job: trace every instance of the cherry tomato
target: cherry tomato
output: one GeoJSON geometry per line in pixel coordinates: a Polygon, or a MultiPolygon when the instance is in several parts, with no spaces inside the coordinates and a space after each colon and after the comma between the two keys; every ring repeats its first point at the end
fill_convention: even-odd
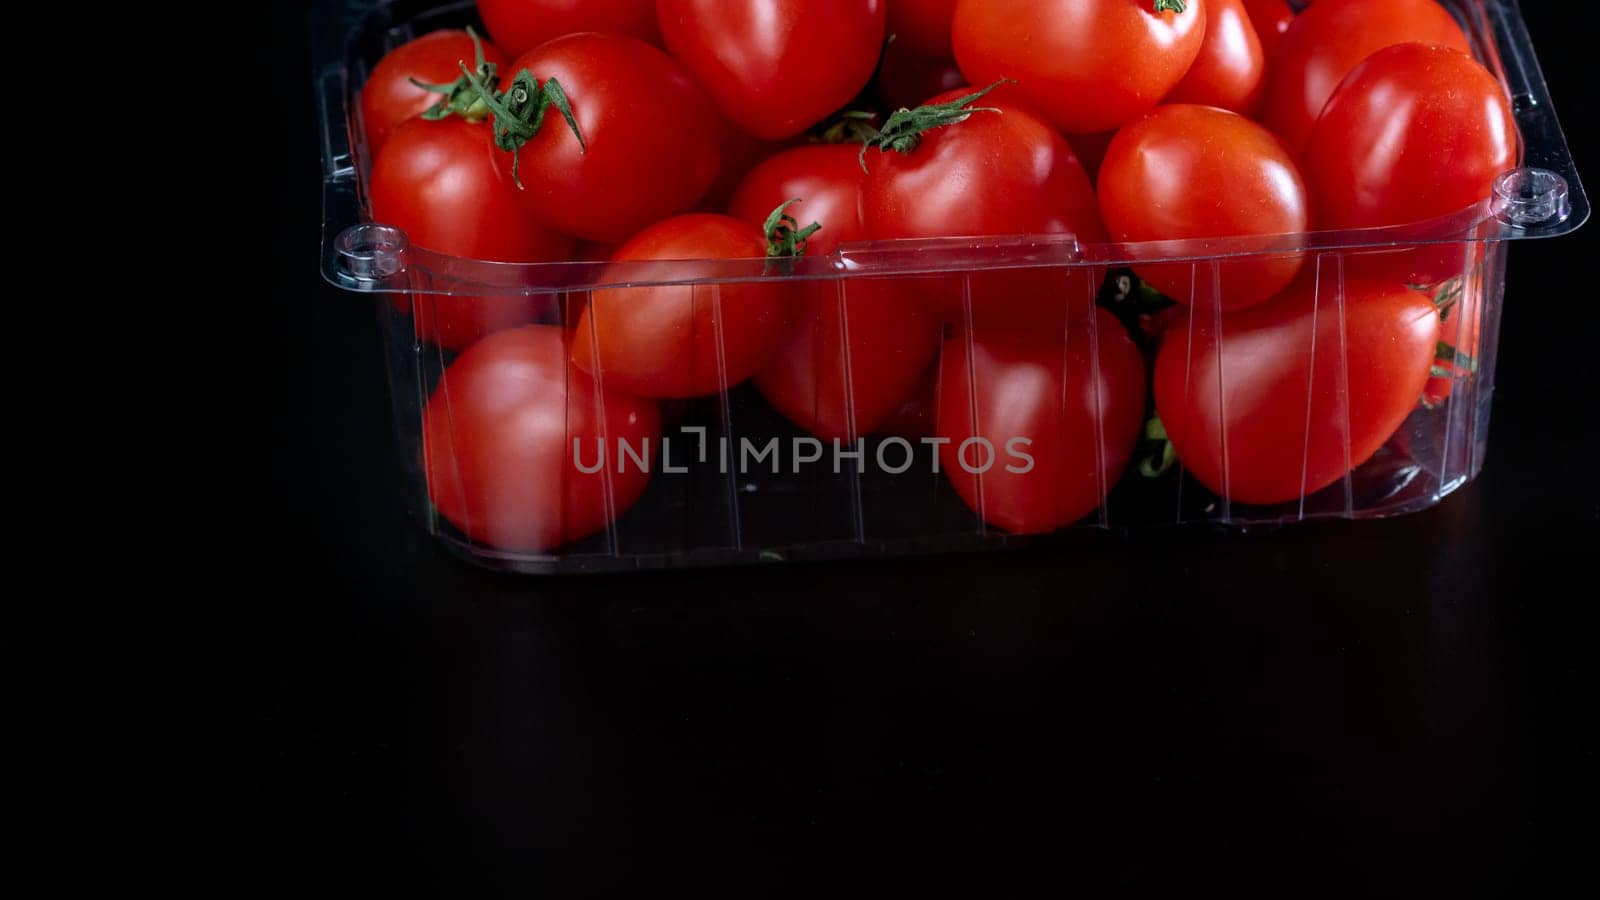
{"type": "Polygon", "coordinates": [[[719,168],[722,125],[708,100],[681,66],[660,50],[637,39],[618,35],[590,33],[557,38],[520,57],[501,76],[507,86],[516,72],[527,70],[541,82],[556,79],[570,100],[583,145],[555,108],[549,109],[538,132],[516,154],[501,153],[502,166],[510,173],[515,165],[525,189],[520,195],[529,209],[547,225],[579,239],[605,242],[622,240],[647,225],[692,208],[712,185],[719,168]]]}
{"type": "MultiPolygon", "coordinates": [[[[730,283],[700,286],[670,285],[595,290],[578,323],[573,352],[574,363],[597,377],[608,390],[620,390],[647,397],[685,398],[709,395],[732,388],[752,376],[769,360],[793,313],[793,284],[778,276],[756,283],[730,283]]],[[[769,243],[758,225],[721,215],[691,214],[659,222],[625,242],[612,261],[760,259],[767,255],[769,243]]],[[[662,266],[661,277],[671,277],[682,266],[662,266]]]]}
{"type": "Polygon", "coordinates": [[[1073,134],[1112,130],[1148,112],[1176,87],[1199,55],[1207,25],[1207,0],[958,0],[953,27],[954,54],[971,83],[983,86],[1004,78],[1017,80],[1016,90],[1060,129],[1073,134]]]}
{"type": "MultiPolygon", "coordinates": [[[[420,115],[442,99],[442,95],[419,87],[411,80],[440,85],[455,83],[461,76],[460,64],[475,65],[477,49],[471,36],[463,30],[442,30],[423,35],[391,51],[374,67],[360,93],[360,106],[369,153],[375,158],[388,138],[401,123],[420,115]]],[[[484,60],[502,69],[508,60],[501,50],[487,41],[481,41],[484,60]]]]}
{"type": "Polygon", "coordinates": [[[1465,36],[1451,15],[1435,0],[1322,0],[1297,16],[1274,53],[1272,74],[1263,97],[1262,121],[1276,132],[1296,155],[1303,153],[1307,141],[1328,100],[1348,74],[1366,58],[1385,47],[1408,42],[1440,44],[1471,52],[1465,36]]]}
{"type": "Polygon", "coordinates": [[[930,58],[916,55],[898,45],[898,41],[886,46],[878,77],[878,95],[885,108],[892,111],[916,106],[928,98],[966,85],[966,78],[953,60],[930,58]]]}
{"type": "Polygon", "coordinates": [[[1077,522],[1101,506],[1129,462],[1144,420],[1146,397],[1143,358],[1115,318],[1102,309],[1071,322],[1065,340],[1013,333],[971,341],[960,331],[944,343],[938,390],[938,430],[941,466],[958,494],[987,524],[1018,534],[1047,533],[1077,522]]]}
{"type": "Polygon", "coordinates": [[[1266,55],[1269,60],[1282,38],[1296,18],[1296,11],[1287,0],[1243,0],[1243,4],[1249,16],[1255,31],[1266,55]]]}
{"type": "Polygon", "coordinates": [[[696,76],[726,116],[749,133],[772,141],[795,136],[846,105],[866,86],[875,71],[883,46],[885,27],[885,0],[657,0],[658,15],[668,48],[696,76]]]}
{"type": "Polygon", "coordinates": [[[623,445],[647,457],[660,435],[660,414],[654,402],[611,391],[600,391],[587,374],[569,365],[562,328],[535,325],[499,333],[476,344],[448,368],[423,413],[424,456],[430,499],[441,515],[477,543],[518,552],[544,552],[599,532],[631,507],[644,492],[651,475],[624,455],[623,445]]]}
{"type": "MultiPolygon", "coordinates": [[[[1294,160],[1273,133],[1238,114],[1207,106],[1174,105],[1162,107],[1120,131],[1112,142],[1100,171],[1099,196],[1102,214],[1113,240],[1133,242],[1297,234],[1308,227],[1307,191],[1294,160]]],[[[1300,271],[1302,260],[1298,254],[1253,257],[1220,263],[1221,299],[1224,309],[1236,309],[1265,301],[1285,289],[1300,271]]],[[[1162,292],[1183,303],[1192,303],[1197,280],[1209,270],[1207,266],[1187,263],[1135,265],[1139,275],[1162,292]]]]}
{"type": "MultiPolygon", "coordinates": [[[[952,25],[957,0],[891,0],[888,7],[888,32],[894,38],[890,46],[900,48],[912,55],[932,60],[946,60],[953,56],[951,37],[952,25]]],[[[922,96],[931,96],[935,91],[922,96]]]]}
{"type": "MultiPolygon", "coordinates": [[[[780,413],[823,440],[850,441],[872,431],[906,399],[939,350],[939,318],[927,303],[897,280],[854,278],[842,281],[815,281],[795,286],[800,301],[793,326],[755,380],[762,393],[780,413]]],[[[754,169],[739,188],[730,208],[731,215],[753,223],[763,222],[773,208],[789,199],[804,198],[789,211],[799,221],[823,225],[809,240],[807,255],[825,256],[842,244],[866,239],[859,208],[864,182],[857,145],[818,145],[793,149],[773,157],[754,169]]]]}
{"type": "MultiPolygon", "coordinates": [[[[1086,244],[1106,239],[1092,185],[1069,145],[1049,124],[1025,107],[993,102],[991,96],[973,102],[968,108],[994,108],[999,112],[974,111],[966,120],[924,132],[920,144],[908,152],[868,150],[870,174],[862,202],[864,224],[873,239],[1072,234],[1086,244]]],[[[1069,302],[1092,297],[1095,289],[1087,270],[1053,267],[982,273],[969,276],[974,322],[981,327],[1045,328],[1056,334],[1069,302]]],[[[940,279],[940,297],[924,298],[939,304],[953,321],[966,318],[959,280],[940,279]]],[[[965,91],[954,91],[930,100],[930,106],[960,100],[965,91]]]]}
{"type": "Polygon", "coordinates": [[[661,42],[653,0],[477,0],[479,14],[495,39],[512,54],[521,54],[557,37],[583,32],[608,32],[628,35],[653,43],[661,42]]]}
{"type": "MultiPolygon", "coordinates": [[[[373,219],[404,230],[411,245],[449,255],[500,262],[525,263],[566,260],[573,247],[572,241],[540,225],[519,202],[517,189],[500,167],[488,125],[453,118],[437,121],[413,119],[399,126],[375,160],[366,186],[373,219]]],[[[528,323],[534,315],[530,301],[522,297],[440,297],[417,295],[412,299],[419,339],[458,350],[494,330],[528,323]]]]}
{"type": "Polygon", "coordinates": [[[1308,276],[1270,303],[1223,315],[1219,325],[1212,315],[1191,316],[1174,324],[1163,341],[1155,369],[1155,395],[1159,414],[1185,468],[1211,491],[1239,503],[1265,505],[1289,502],[1326,488],[1371,458],[1401,426],[1418,403],[1434,359],[1440,332],[1440,317],[1427,295],[1383,281],[1345,280],[1341,305],[1336,282],[1308,276]]]}
{"type": "Polygon", "coordinates": [[[1412,223],[1455,212],[1490,197],[1495,177],[1516,164],[1519,134],[1502,85],[1486,69],[1466,54],[1451,48],[1404,43],[1375,53],[1353,71],[1330,101],[1311,138],[1307,152],[1307,173],[1317,200],[1320,221],[1331,228],[1359,228],[1412,223]]]}
{"type": "Polygon", "coordinates": [[[1199,55],[1187,73],[1164,102],[1208,105],[1246,114],[1252,112],[1259,103],[1265,80],[1265,52],[1241,0],[1210,0],[1206,31],[1199,55]]]}

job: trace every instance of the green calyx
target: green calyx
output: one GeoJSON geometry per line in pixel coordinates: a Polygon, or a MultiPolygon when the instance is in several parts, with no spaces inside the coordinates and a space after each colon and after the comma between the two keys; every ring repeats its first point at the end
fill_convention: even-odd
{"type": "MultiPolygon", "coordinates": [[[[1445,342],[1440,341],[1437,345],[1436,352],[1436,363],[1441,363],[1467,373],[1475,373],[1477,369],[1477,361],[1469,354],[1445,342]]],[[[1444,375],[1452,374],[1447,370],[1444,375]]],[[[1444,368],[1436,365],[1435,369],[1444,368]]]]}
{"type": "Polygon", "coordinates": [[[1171,471],[1178,461],[1177,454],[1159,415],[1153,414],[1146,424],[1139,459],[1138,470],[1143,478],[1154,480],[1164,476],[1171,471]]]}
{"type": "Polygon", "coordinates": [[[868,150],[875,147],[883,152],[911,153],[920,146],[925,132],[937,128],[958,124],[979,112],[1002,112],[998,108],[986,107],[969,108],[969,105],[981,99],[1002,85],[1015,82],[1008,79],[1003,79],[977,92],[946,103],[921,106],[914,109],[901,109],[892,114],[880,129],[875,129],[864,138],[861,154],[861,166],[866,171],[866,155],[868,150]]]}
{"type": "MultiPolygon", "coordinates": [[[[464,75],[455,81],[447,84],[433,84],[422,82],[414,78],[408,79],[412,84],[426,91],[442,95],[441,99],[422,114],[422,118],[434,121],[445,119],[453,115],[475,122],[483,121],[489,114],[489,109],[482,101],[479,93],[468,76],[464,75]]],[[[485,59],[482,41],[470,25],[466,30],[473,42],[475,50],[475,61],[473,73],[480,82],[492,90],[498,84],[497,66],[485,59]]]]}
{"type": "Polygon", "coordinates": [[[558,81],[552,78],[541,83],[527,68],[517,72],[505,92],[498,92],[493,85],[479,78],[463,64],[462,71],[478,99],[494,118],[495,143],[500,149],[513,155],[513,179],[520,189],[520,149],[538,133],[543,125],[547,111],[553,106],[560,113],[579,142],[582,151],[587,152],[586,142],[573,113],[568,95],[558,81]]]}
{"type": "Polygon", "coordinates": [[[767,253],[768,259],[789,262],[806,254],[808,239],[823,228],[818,221],[802,228],[796,218],[788,214],[788,209],[802,200],[798,198],[786,202],[775,208],[764,223],[763,230],[768,243],[767,253]]]}
{"type": "Polygon", "coordinates": [[[1433,302],[1440,314],[1441,320],[1448,321],[1451,312],[1459,305],[1464,293],[1464,280],[1458,276],[1439,284],[1433,296],[1433,302]]]}
{"type": "Polygon", "coordinates": [[[1154,7],[1154,11],[1158,13],[1168,11],[1181,14],[1186,11],[1186,0],[1155,0],[1154,7]]]}

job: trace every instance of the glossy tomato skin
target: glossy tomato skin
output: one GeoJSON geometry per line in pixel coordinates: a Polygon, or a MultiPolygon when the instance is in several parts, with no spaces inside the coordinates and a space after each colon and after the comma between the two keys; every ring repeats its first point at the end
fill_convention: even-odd
{"type": "MultiPolygon", "coordinates": [[[[756,282],[712,285],[671,285],[595,290],[580,318],[574,338],[574,363],[597,378],[607,388],[649,397],[687,398],[711,395],[735,386],[750,378],[769,360],[793,313],[793,285],[776,276],[756,282]]],[[[690,214],[659,222],[625,242],[613,257],[613,262],[666,261],[765,258],[768,243],[759,225],[720,215],[690,214]]],[[[660,278],[681,272],[682,266],[662,265],[660,278]]]]}
{"type": "Polygon", "coordinates": [[[912,108],[924,102],[927,98],[966,86],[966,78],[952,59],[929,58],[917,55],[901,47],[895,42],[886,46],[877,81],[878,95],[885,109],[892,111],[904,108],[912,108]]]}
{"type": "Polygon", "coordinates": [[[1259,103],[1265,82],[1266,62],[1264,49],[1249,16],[1240,0],[1210,0],[1206,32],[1199,55],[1187,73],[1166,99],[1165,103],[1184,103],[1214,106],[1244,114],[1251,114],[1259,103]]]}
{"type": "Polygon", "coordinates": [[[612,391],[599,392],[589,376],[569,364],[562,328],[534,325],[499,333],[474,345],[447,369],[423,414],[424,456],[430,498],[440,514],[475,542],[509,551],[544,552],[597,533],[629,509],[644,492],[651,475],[629,461],[619,465],[621,442],[648,456],[645,441],[657,445],[662,428],[656,403],[612,391]],[[579,468],[594,469],[604,452],[605,467],[590,474],[579,468]]]}
{"type": "Polygon", "coordinates": [[[1262,100],[1261,120],[1279,135],[1296,155],[1302,153],[1313,129],[1329,99],[1348,74],[1373,53],[1398,43],[1415,42],[1439,44],[1470,52],[1470,45],[1457,23],[1436,0],[1320,0],[1296,17],[1274,54],[1272,74],[1262,100]]]}
{"type": "MultiPolygon", "coordinates": [[[[501,169],[488,125],[454,118],[437,121],[415,119],[402,123],[376,158],[366,187],[374,221],[401,228],[412,246],[460,257],[510,263],[554,262],[568,258],[574,242],[537,222],[519,201],[517,189],[501,169]]],[[[532,321],[532,303],[525,297],[437,297],[418,295],[412,300],[420,340],[459,350],[488,333],[532,321]]]]}
{"type": "Polygon", "coordinates": [[[946,60],[953,56],[951,33],[957,0],[891,0],[888,7],[888,32],[894,37],[890,47],[897,47],[913,55],[932,60],[946,60]]]}
{"type": "Polygon", "coordinates": [[[1359,228],[1413,223],[1455,212],[1490,197],[1495,177],[1516,164],[1520,136],[1502,85],[1482,66],[1466,54],[1452,48],[1405,43],[1377,52],[1355,69],[1331,99],[1308,144],[1307,167],[1323,225],[1335,228],[1359,228]]]}
{"type": "Polygon", "coordinates": [[[1113,315],[1099,309],[1070,323],[1064,338],[1012,333],[971,340],[959,331],[945,342],[940,364],[937,427],[941,466],[957,493],[988,525],[1016,534],[1048,533],[1079,521],[1101,506],[1129,462],[1144,420],[1146,395],[1143,358],[1113,315]],[[993,449],[994,465],[982,473],[990,454],[980,439],[993,449]]]}
{"type": "Polygon", "coordinates": [[[885,28],[885,0],[657,0],[658,17],[668,49],[692,72],[727,117],[750,134],[769,140],[781,140],[801,133],[844,106],[866,86],[875,71],[882,50],[885,28]]]}
{"type": "MultiPolygon", "coordinates": [[[[412,79],[431,84],[451,84],[461,77],[460,63],[465,62],[470,68],[475,64],[476,50],[471,36],[464,30],[441,30],[424,35],[404,44],[387,54],[373,69],[360,93],[360,104],[369,153],[375,158],[389,137],[400,124],[423,113],[442,99],[442,95],[424,90],[412,83],[412,79]]],[[[482,47],[485,60],[503,68],[509,58],[497,47],[484,39],[482,47]]]]}
{"type": "Polygon", "coordinates": [[[1198,56],[1205,35],[1209,0],[1189,0],[1185,12],[1155,12],[1151,0],[958,0],[953,27],[955,57],[973,85],[989,85],[1005,77],[1019,82],[1015,89],[1058,128],[1069,134],[1110,131],[1148,112],[1179,83],[1198,56]]]}
{"type": "MultiPolygon", "coordinates": [[[[1025,107],[992,101],[993,95],[974,105],[992,106],[1001,112],[976,112],[964,122],[926,132],[922,143],[911,153],[868,151],[869,177],[862,201],[863,223],[874,240],[1030,235],[1074,235],[1083,243],[1101,242],[1106,238],[1091,183],[1070,146],[1047,122],[1025,107]]],[[[1057,334],[1069,302],[1094,296],[1089,272],[1052,267],[975,274],[969,277],[974,324],[981,327],[1044,329],[1057,334]]],[[[950,277],[937,280],[937,296],[927,296],[953,321],[966,321],[962,280],[950,277]]],[[[942,103],[964,96],[955,90],[927,102],[942,103]]]]}
{"type": "Polygon", "coordinates": [[[1259,41],[1269,59],[1274,53],[1283,36],[1295,20],[1296,15],[1295,10],[1287,0],[1243,0],[1243,4],[1248,14],[1259,41]]]}
{"type": "Polygon", "coordinates": [[[1419,403],[1440,336],[1440,318],[1428,296],[1390,282],[1346,280],[1342,310],[1333,279],[1318,280],[1308,275],[1283,295],[1266,304],[1221,316],[1220,327],[1211,315],[1190,316],[1172,324],[1159,352],[1154,376],[1157,409],[1184,467],[1210,490],[1237,503],[1267,505],[1290,502],[1324,489],[1367,461],[1392,437],[1419,403]]]}
{"type": "MultiPolygon", "coordinates": [[[[1298,234],[1309,225],[1307,190],[1295,161],[1272,132],[1238,114],[1207,106],[1166,105],[1120,131],[1111,143],[1100,171],[1099,200],[1107,229],[1116,242],[1134,242],[1298,234]]],[[[1252,257],[1220,263],[1221,301],[1224,309],[1236,309],[1262,302],[1281,292],[1294,280],[1303,263],[1299,254],[1252,257]]],[[[1164,293],[1183,303],[1195,302],[1195,281],[1209,271],[1207,265],[1185,263],[1136,265],[1137,274],[1164,293]]]]}
{"type": "MultiPolygon", "coordinates": [[[[506,72],[506,80],[525,68],[542,82],[555,77],[564,86],[588,149],[584,148],[558,113],[550,110],[541,129],[520,151],[521,198],[533,214],[554,229],[585,241],[618,242],[649,224],[693,208],[716,179],[720,164],[719,141],[723,127],[710,103],[685,70],[662,51],[633,37],[589,32],[557,38],[518,58],[506,72]]],[[[499,157],[508,174],[514,160],[508,152],[499,157]]]]}
{"type": "MultiPolygon", "coordinates": [[[[1496,176],[1518,164],[1519,134],[1503,88],[1489,72],[1469,56],[1451,48],[1405,43],[1375,53],[1353,71],[1330,101],[1308,144],[1306,169],[1322,228],[1349,229],[1412,224],[1455,213],[1490,197],[1496,176]]],[[[1427,284],[1462,274],[1472,245],[1466,241],[1418,247],[1410,252],[1368,256],[1358,260],[1367,271],[1386,271],[1403,283],[1427,284]]]]}
{"type": "MultiPolygon", "coordinates": [[[[756,378],[756,385],[776,410],[820,439],[850,441],[873,431],[907,399],[937,353],[940,339],[939,315],[914,288],[930,279],[857,279],[818,281],[796,286],[798,303],[794,322],[772,358],[756,378]]],[[[789,199],[804,198],[789,210],[799,222],[823,225],[809,242],[808,256],[827,256],[840,246],[868,239],[859,209],[865,181],[857,145],[819,145],[796,148],[772,157],[753,170],[737,192],[730,208],[732,215],[753,223],[763,222],[772,209],[789,199]]]]}
{"type": "Polygon", "coordinates": [[[660,44],[660,34],[655,15],[654,0],[477,0],[479,13],[494,39],[511,54],[520,55],[550,40],[570,34],[585,32],[603,32],[627,35],[655,44],[660,44]]]}

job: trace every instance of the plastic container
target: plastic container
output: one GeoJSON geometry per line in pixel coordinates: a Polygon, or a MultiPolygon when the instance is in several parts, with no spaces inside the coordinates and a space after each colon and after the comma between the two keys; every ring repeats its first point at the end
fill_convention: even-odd
{"type": "MultiPolygon", "coordinates": [[[[446,304],[518,303],[529,320],[552,327],[564,350],[587,338],[574,328],[584,303],[627,303],[628,293],[596,294],[596,288],[680,284],[698,304],[717,303],[730,287],[771,280],[764,260],[613,265],[584,262],[515,266],[452,258],[411,246],[398,230],[367,220],[360,186],[367,162],[356,96],[368,69],[389,49],[422,32],[472,22],[473,4],[345,0],[316,28],[325,169],[324,275],[336,286],[374,297],[385,341],[400,441],[429,530],[459,554],[486,566],[529,573],[558,573],[940,552],[1008,546],[1049,537],[1011,534],[1001,524],[1006,492],[1055,491],[1056,476],[1046,464],[1009,482],[996,466],[1022,462],[993,441],[997,461],[979,444],[961,458],[983,473],[967,479],[970,504],[955,489],[935,445],[922,440],[933,413],[902,433],[815,444],[747,382],[699,399],[660,401],[661,429],[649,446],[618,447],[598,474],[580,474],[607,443],[572,417],[583,399],[567,400],[568,423],[544,434],[562,438],[564,464],[526,473],[525,482],[494,496],[444,498],[456,522],[430,498],[424,462],[424,414],[431,401],[446,431],[455,428],[450,392],[440,382],[458,356],[423,341],[424,322],[446,304]],[[555,478],[590,491],[603,516],[561,499],[531,510],[528,500],[555,478]],[[537,520],[547,539],[489,540],[478,516],[537,520]],[[650,468],[648,486],[629,504],[636,480],[616,474],[619,463],[629,471],[650,468]],[[778,462],[759,455],[776,438],[778,462]]],[[[1291,235],[1267,243],[1218,241],[1134,245],[1082,244],[1069,237],[895,242],[843,247],[830,257],[800,259],[784,278],[850,304],[884,283],[963,298],[969,318],[974,284],[1006,271],[1090,296],[1088,286],[1155,259],[1188,268],[1197,294],[1185,328],[1189,369],[1216,378],[1215,401],[1237,400],[1215,336],[1229,321],[1210,297],[1223,262],[1301,253],[1314,278],[1314,326],[1291,351],[1314,360],[1303,403],[1281,418],[1281,428],[1306,437],[1287,462],[1313,480],[1312,433],[1333,430],[1352,469],[1325,488],[1270,506],[1242,503],[1232,486],[1252,481],[1251,465],[1219,434],[1221,485],[1214,492],[1184,468],[1150,479],[1109,452],[1089,451],[1093,471],[1077,473],[1099,501],[1075,527],[1127,528],[1196,523],[1238,527],[1327,518],[1366,519],[1431,508],[1479,473],[1487,441],[1509,241],[1571,233],[1590,212],[1517,7],[1507,0],[1450,0],[1444,4],[1466,28],[1478,56],[1505,84],[1523,139],[1523,165],[1502,175],[1492,199],[1443,219],[1407,228],[1291,235]],[[1458,260],[1469,303],[1444,322],[1442,337],[1477,360],[1448,374],[1440,403],[1419,405],[1369,459],[1350,410],[1365,402],[1352,388],[1360,336],[1350,332],[1351,278],[1398,248],[1422,246],[1458,260]]],[[[1062,393],[1055,425],[1063,445],[1122,443],[1126,424],[1108,422],[1105,406],[1091,403],[1089,428],[1065,415],[1073,387],[1101,385],[1103,317],[1073,313],[1056,343],[1062,362],[1049,387],[1062,393]]],[[[969,362],[989,338],[956,322],[938,354],[963,354],[947,371],[989,378],[969,362]]],[[[465,461],[436,436],[431,451],[436,494],[465,491],[456,477],[465,461]]],[[[828,360],[845,386],[864,369],[847,353],[828,360]]],[[[856,411],[849,395],[834,398],[850,422],[856,411]]],[[[970,431],[973,422],[945,422],[943,433],[970,431]]]]}

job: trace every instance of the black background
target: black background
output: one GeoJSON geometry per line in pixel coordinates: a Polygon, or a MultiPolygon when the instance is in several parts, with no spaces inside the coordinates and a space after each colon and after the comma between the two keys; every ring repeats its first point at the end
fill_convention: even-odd
{"type": "MultiPolygon", "coordinates": [[[[278,3],[275,183],[279,217],[268,319],[276,329],[270,472],[258,503],[277,549],[251,586],[268,589],[244,613],[271,648],[257,673],[267,690],[251,717],[269,775],[260,783],[275,872],[303,885],[453,896],[655,892],[674,880],[765,896],[815,882],[831,893],[855,885],[854,863],[891,885],[978,878],[991,895],[1029,874],[1067,891],[1086,883],[1267,886],[1294,893],[1507,892],[1578,875],[1593,846],[1593,602],[1587,587],[1600,514],[1592,330],[1594,229],[1557,242],[1518,244],[1513,253],[1487,473],[1437,510],[1396,521],[1321,524],[1241,535],[1192,530],[1128,537],[1092,534],[1067,549],[871,563],[546,580],[499,577],[458,562],[426,536],[406,502],[371,305],[323,285],[318,276],[319,172],[302,3],[278,3]]],[[[1524,10],[1581,166],[1597,173],[1594,145],[1579,138],[1591,106],[1585,32],[1553,3],[1524,10]]]]}

